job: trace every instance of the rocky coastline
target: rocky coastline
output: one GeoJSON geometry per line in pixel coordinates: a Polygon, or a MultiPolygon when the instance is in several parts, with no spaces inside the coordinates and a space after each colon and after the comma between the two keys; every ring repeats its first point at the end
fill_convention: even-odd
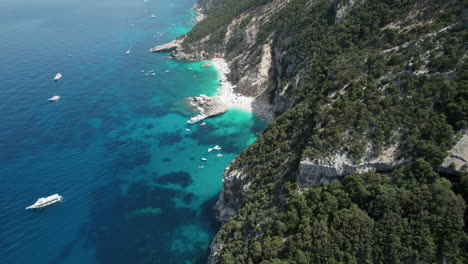
{"type": "MultiPolygon", "coordinates": [[[[219,73],[219,91],[215,96],[211,97],[204,95],[187,98],[191,104],[195,106],[200,110],[200,114],[192,118],[187,122],[194,123],[209,117],[221,115],[229,109],[240,109],[246,111],[253,112],[263,119],[269,121],[273,120],[273,116],[271,113],[271,106],[265,103],[256,102],[255,97],[242,95],[241,93],[235,92],[237,86],[228,80],[228,77],[231,73],[229,63],[223,58],[210,58],[202,67],[214,66],[219,73]]],[[[199,56],[182,52],[181,46],[185,37],[180,37],[168,43],[154,47],[149,50],[152,52],[159,52],[170,53],[170,56],[175,59],[196,61],[200,59],[199,56]]]]}
{"type": "MultiPolygon", "coordinates": [[[[209,42],[209,35],[188,45],[183,45],[185,35],[168,43],[152,48],[151,52],[166,52],[174,59],[194,61],[208,61],[204,66],[215,66],[220,75],[219,92],[211,97],[204,95],[187,98],[188,102],[199,110],[200,114],[191,118],[188,122],[195,123],[211,116],[221,115],[229,109],[236,108],[254,112],[267,121],[273,120],[275,116],[280,116],[285,110],[290,109],[296,104],[292,95],[296,89],[304,86],[304,75],[301,71],[302,66],[294,63],[288,50],[291,39],[271,36],[267,37],[262,46],[255,46],[256,40],[259,30],[286,1],[274,0],[268,4],[249,10],[238,16],[229,24],[222,45],[215,45],[209,42]]],[[[350,152],[343,149],[323,154],[323,156],[313,158],[298,152],[298,162],[289,164],[299,188],[307,188],[325,183],[355,172],[388,172],[413,161],[413,156],[400,156],[401,141],[385,148],[379,155],[373,153],[370,143],[366,146],[363,160],[356,161],[350,158],[350,152]]],[[[219,221],[225,222],[237,214],[249,192],[255,192],[257,185],[247,164],[240,164],[239,158],[235,166],[227,166],[223,176],[223,188],[216,206],[219,221]]],[[[458,144],[453,148],[438,170],[450,174],[459,174],[467,165],[467,148],[468,137],[465,129],[461,133],[458,144]]],[[[334,22],[338,23],[365,0],[336,0],[333,6],[334,22]]],[[[216,257],[223,247],[223,241],[215,238],[212,243],[209,263],[218,263],[216,257]]],[[[202,0],[200,4],[200,12],[216,5],[220,1],[202,0]]],[[[289,139],[294,141],[303,127],[294,127],[295,131],[289,139]]],[[[275,150],[280,152],[282,148],[275,150]]]]}

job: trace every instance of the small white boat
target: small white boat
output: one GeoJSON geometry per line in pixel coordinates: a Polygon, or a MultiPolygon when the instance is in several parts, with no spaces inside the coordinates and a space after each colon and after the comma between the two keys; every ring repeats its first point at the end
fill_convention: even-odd
{"type": "Polygon", "coordinates": [[[196,116],[189,118],[191,119],[186,122],[189,124],[193,124],[198,122],[206,118],[208,116],[202,115],[204,114],[200,114],[196,116]]]}
{"type": "Polygon", "coordinates": [[[156,74],[154,72],[150,75],[155,76],[156,74]]]}
{"type": "Polygon", "coordinates": [[[220,147],[217,145],[212,148],[216,150],[221,150],[221,147],[220,147]]]}
{"type": "Polygon", "coordinates": [[[158,16],[154,15],[150,15],[150,18],[156,18],[158,16]]]}
{"type": "Polygon", "coordinates": [[[208,148],[208,152],[211,152],[213,149],[214,148],[208,148]]]}
{"type": "Polygon", "coordinates": [[[140,71],[143,73],[146,71],[142,70],[140,71]]]}
{"type": "Polygon", "coordinates": [[[190,131],[190,129],[186,128],[186,131],[190,131]]]}
{"type": "Polygon", "coordinates": [[[198,168],[204,168],[205,166],[200,165],[198,168]]]}
{"type": "Polygon", "coordinates": [[[52,80],[57,81],[62,78],[62,74],[61,73],[57,73],[54,78],[54,79],[52,80]]]}
{"type": "Polygon", "coordinates": [[[202,161],[207,161],[207,159],[205,158],[201,158],[202,161]]]}
{"type": "Polygon", "coordinates": [[[171,72],[169,70],[165,70],[166,73],[171,72]]]}
{"type": "Polygon", "coordinates": [[[27,209],[33,209],[42,208],[55,203],[62,201],[62,199],[63,197],[58,194],[55,194],[44,198],[40,198],[32,205],[25,208],[27,209]]]}
{"type": "Polygon", "coordinates": [[[204,122],[200,123],[201,126],[205,126],[206,124],[206,122],[204,122]]]}
{"type": "Polygon", "coordinates": [[[217,157],[222,157],[224,155],[222,154],[217,154],[217,157]]]}
{"type": "Polygon", "coordinates": [[[133,47],[133,45],[124,53],[129,54],[130,53],[133,47]]]}
{"type": "Polygon", "coordinates": [[[60,98],[60,96],[56,96],[58,95],[54,96],[50,97],[52,98],[47,99],[52,102],[54,101],[58,101],[60,98]]]}

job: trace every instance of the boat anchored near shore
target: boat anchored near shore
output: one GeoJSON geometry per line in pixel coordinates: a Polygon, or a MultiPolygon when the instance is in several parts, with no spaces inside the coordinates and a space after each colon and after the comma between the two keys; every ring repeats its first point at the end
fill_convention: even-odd
{"type": "Polygon", "coordinates": [[[62,201],[63,197],[58,194],[56,194],[49,196],[44,198],[44,197],[38,199],[33,205],[26,207],[26,209],[36,209],[45,207],[58,202],[62,201]]]}

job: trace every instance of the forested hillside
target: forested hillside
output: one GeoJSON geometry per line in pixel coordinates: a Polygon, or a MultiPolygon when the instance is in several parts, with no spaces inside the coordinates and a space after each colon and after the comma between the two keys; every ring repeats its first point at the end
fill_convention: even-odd
{"type": "MultiPolygon", "coordinates": [[[[259,139],[239,156],[228,169],[225,176],[225,186],[217,208],[233,216],[225,223],[213,242],[210,263],[468,263],[468,248],[466,206],[468,177],[464,165],[455,176],[441,175],[435,170],[447,156],[449,151],[460,138],[458,133],[468,126],[467,18],[466,2],[459,0],[377,0],[357,1],[335,0],[251,0],[233,1],[223,0],[207,11],[208,17],[186,35],[184,46],[215,47],[217,51],[243,52],[254,58],[248,62],[261,64],[265,46],[271,47],[274,66],[269,71],[272,87],[263,94],[273,106],[280,98],[288,98],[294,104],[275,112],[276,119],[259,135],[259,139]],[[328,177],[326,171],[319,175],[306,175],[298,169],[306,161],[316,167],[336,168],[343,159],[353,173],[336,173],[328,177]],[[256,33],[248,50],[238,51],[231,47],[245,43],[245,37],[225,37],[247,28],[256,33]],[[297,181],[309,177],[319,178],[323,184],[312,187],[297,181]],[[399,165],[383,171],[372,164],[373,160],[399,165]],[[270,13],[257,20],[255,12],[264,6],[270,13]],[[359,171],[364,167],[375,172],[359,171]]],[[[236,61],[231,67],[240,73],[243,66],[236,61]]],[[[243,56],[238,52],[230,57],[243,56]]]]}
{"type": "MultiPolygon", "coordinates": [[[[298,263],[302,264],[317,263],[467,263],[467,240],[463,217],[466,204],[463,198],[452,191],[453,184],[433,171],[429,164],[421,159],[417,159],[413,164],[405,166],[395,171],[390,176],[375,173],[353,174],[344,177],[341,183],[336,180],[318,187],[301,190],[294,182],[287,182],[282,187],[282,197],[269,198],[274,186],[265,186],[261,192],[252,193],[238,215],[226,223],[218,234],[216,239],[222,249],[216,254],[216,262],[221,263],[298,263]]],[[[467,199],[468,177],[464,176],[462,183],[454,187],[464,191],[467,199]]]]}

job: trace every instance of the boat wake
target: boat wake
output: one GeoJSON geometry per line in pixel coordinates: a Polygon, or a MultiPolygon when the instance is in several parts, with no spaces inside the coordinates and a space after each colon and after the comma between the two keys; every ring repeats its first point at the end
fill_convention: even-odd
{"type": "Polygon", "coordinates": [[[130,54],[131,51],[133,47],[133,45],[124,53],[129,54],[130,54]]]}

